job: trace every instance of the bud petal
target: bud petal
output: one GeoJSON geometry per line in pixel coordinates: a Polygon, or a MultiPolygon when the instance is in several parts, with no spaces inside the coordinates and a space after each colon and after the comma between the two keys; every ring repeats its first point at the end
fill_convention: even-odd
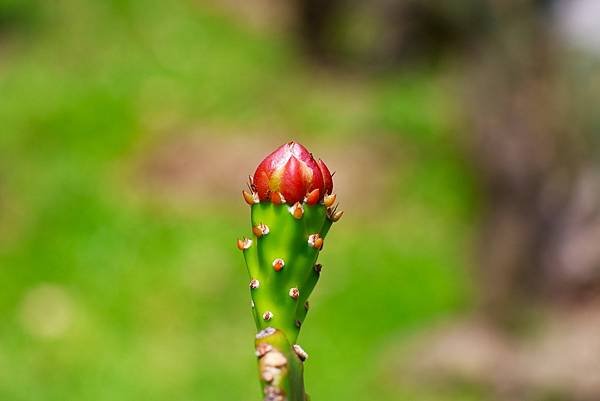
{"type": "Polygon", "coordinates": [[[288,202],[293,203],[303,200],[304,195],[306,194],[305,181],[305,177],[306,173],[305,168],[295,156],[292,156],[284,166],[279,187],[282,194],[288,202]]]}
{"type": "Polygon", "coordinates": [[[307,194],[305,198],[305,202],[310,205],[314,205],[315,204],[319,201],[320,195],[320,190],[317,188],[307,194]]]}
{"type": "Polygon", "coordinates": [[[318,165],[319,167],[322,175],[324,186],[324,195],[329,194],[331,194],[333,190],[333,182],[332,175],[330,171],[324,162],[320,159],[319,158],[318,165]]]}

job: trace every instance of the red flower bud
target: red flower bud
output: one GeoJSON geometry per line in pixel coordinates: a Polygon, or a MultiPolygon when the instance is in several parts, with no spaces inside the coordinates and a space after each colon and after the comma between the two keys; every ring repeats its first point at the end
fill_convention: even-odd
{"type": "Polygon", "coordinates": [[[281,146],[263,160],[257,168],[253,178],[253,183],[255,187],[260,201],[270,201],[279,200],[280,196],[274,193],[280,194],[288,204],[292,205],[303,201],[307,195],[313,194],[308,198],[312,203],[322,199],[324,195],[330,194],[333,188],[332,177],[324,162],[315,160],[310,152],[302,145],[292,141],[281,146]],[[319,197],[316,201],[315,196],[319,197]]]}

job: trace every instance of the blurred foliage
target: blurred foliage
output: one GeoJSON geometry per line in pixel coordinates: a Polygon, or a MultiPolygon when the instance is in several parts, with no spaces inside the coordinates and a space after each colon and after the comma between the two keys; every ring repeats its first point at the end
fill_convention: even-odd
{"type": "Polygon", "coordinates": [[[20,401],[119,400],[248,400],[259,396],[252,350],[253,325],[248,306],[247,276],[233,240],[247,229],[247,211],[240,198],[221,205],[209,200],[185,212],[139,194],[131,179],[133,164],[145,145],[164,133],[160,127],[201,125],[255,132],[269,126],[275,132],[305,132],[306,143],[326,159],[328,151],[317,144],[353,141],[366,135],[381,141],[397,142],[407,151],[391,179],[394,193],[376,194],[387,198],[386,207],[346,218],[334,231],[322,259],[326,268],[301,342],[312,355],[307,368],[307,386],[314,399],[383,400],[428,400],[427,391],[399,390],[381,360],[396,341],[468,306],[469,294],[463,252],[473,203],[469,176],[457,155],[451,109],[435,72],[364,79],[348,88],[348,78],[324,76],[307,70],[284,37],[253,32],[214,9],[195,2],[61,0],[52,2],[0,1],[0,26],[41,21],[33,33],[0,37],[8,46],[0,48],[0,271],[0,399],[20,401]]]}

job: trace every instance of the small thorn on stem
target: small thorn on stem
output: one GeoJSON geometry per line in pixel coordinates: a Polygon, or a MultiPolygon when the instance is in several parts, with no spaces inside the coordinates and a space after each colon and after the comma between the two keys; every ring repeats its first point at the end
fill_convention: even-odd
{"type": "Polygon", "coordinates": [[[320,195],[320,191],[317,187],[317,189],[315,189],[310,192],[305,196],[304,201],[305,202],[310,205],[314,205],[319,201],[320,195]]]}
{"type": "Polygon", "coordinates": [[[289,295],[292,299],[297,300],[300,294],[298,288],[294,288],[296,287],[289,289],[289,295]]]}
{"type": "Polygon", "coordinates": [[[239,250],[245,250],[251,247],[253,241],[246,237],[242,238],[244,239],[238,239],[237,242],[237,246],[239,250]]]}
{"type": "Polygon", "coordinates": [[[316,249],[321,250],[323,246],[323,239],[318,232],[310,235],[309,234],[308,241],[307,241],[310,246],[316,249]]]}
{"type": "Polygon", "coordinates": [[[321,273],[322,269],[322,264],[318,263],[314,265],[314,271],[319,274],[321,273]]]}
{"type": "Polygon", "coordinates": [[[294,218],[299,219],[301,219],[304,213],[304,210],[302,205],[298,202],[297,201],[294,205],[289,208],[290,213],[292,214],[294,218]]]}
{"type": "Polygon", "coordinates": [[[344,213],[344,211],[337,211],[333,213],[331,220],[334,222],[336,222],[340,220],[344,213]]]}
{"type": "Polygon", "coordinates": [[[328,208],[332,206],[335,202],[337,196],[336,194],[332,194],[324,197],[323,202],[324,206],[328,208]]]}
{"type": "Polygon", "coordinates": [[[259,203],[259,201],[258,194],[254,192],[250,193],[244,190],[242,190],[243,197],[246,202],[248,205],[252,205],[258,203],[259,203]]]}
{"type": "Polygon", "coordinates": [[[252,230],[254,234],[257,238],[259,238],[265,235],[269,234],[270,231],[268,226],[264,224],[261,223],[256,226],[254,226],[252,230]]]}
{"type": "Polygon", "coordinates": [[[265,311],[262,316],[265,321],[270,321],[273,317],[273,313],[269,311],[265,311]]]}
{"type": "Polygon", "coordinates": [[[296,344],[294,344],[293,347],[294,350],[297,355],[300,359],[303,362],[308,359],[308,354],[304,351],[300,345],[296,344]]]}
{"type": "Polygon", "coordinates": [[[249,288],[251,289],[255,289],[259,288],[260,284],[259,280],[255,279],[252,279],[249,284],[249,288]]]}
{"type": "Polygon", "coordinates": [[[307,301],[309,300],[305,301],[304,306],[305,310],[308,311],[309,309],[309,301],[307,301]]]}
{"type": "Polygon", "coordinates": [[[280,204],[284,204],[286,201],[284,197],[280,192],[276,191],[275,191],[270,194],[271,202],[278,205],[280,204]]]}
{"type": "Polygon", "coordinates": [[[284,259],[278,258],[273,261],[272,265],[275,271],[278,272],[282,270],[285,265],[284,259]]]}

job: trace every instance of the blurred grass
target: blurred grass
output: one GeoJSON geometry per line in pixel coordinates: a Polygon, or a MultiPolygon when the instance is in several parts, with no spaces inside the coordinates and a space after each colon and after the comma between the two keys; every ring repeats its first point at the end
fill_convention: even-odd
{"type": "MultiPolygon", "coordinates": [[[[469,306],[470,296],[464,254],[474,200],[470,180],[456,150],[452,108],[435,71],[354,80],[307,70],[285,38],[253,32],[199,2],[117,1],[29,2],[27,6],[37,15],[23,26],[26,32],[7,34],[0,52],[0,313],[0,400],[22,401],[117,400],[237,400],[259,399],[251,346],[254,328],[249,314],[245,267],[232,241],[247,229],[246,210],[239,198],[220,206],[210,202],[183,212],[138,195],[127,170],[143,145],[161,133],[162,126],[209,126],[243,131],[303,132],[308,145],[325,158],[328,152],[317,144],[350,141],[366,136],[399,143],[406,152],[390,187],[385,208],[347,216],[333,232],[322,261],[326,267],[301,342],[312,355],[307,368],[307,385],[315,400],[430,399],[426,392],[396,389],[379,365],[391,344],[469,306]],[[63,331],[45,336],[44,324],[60,324],[61,313],[69,320],[63,331]]],[[[2,14],[21,18],[19,12],[2,14]]]]}

